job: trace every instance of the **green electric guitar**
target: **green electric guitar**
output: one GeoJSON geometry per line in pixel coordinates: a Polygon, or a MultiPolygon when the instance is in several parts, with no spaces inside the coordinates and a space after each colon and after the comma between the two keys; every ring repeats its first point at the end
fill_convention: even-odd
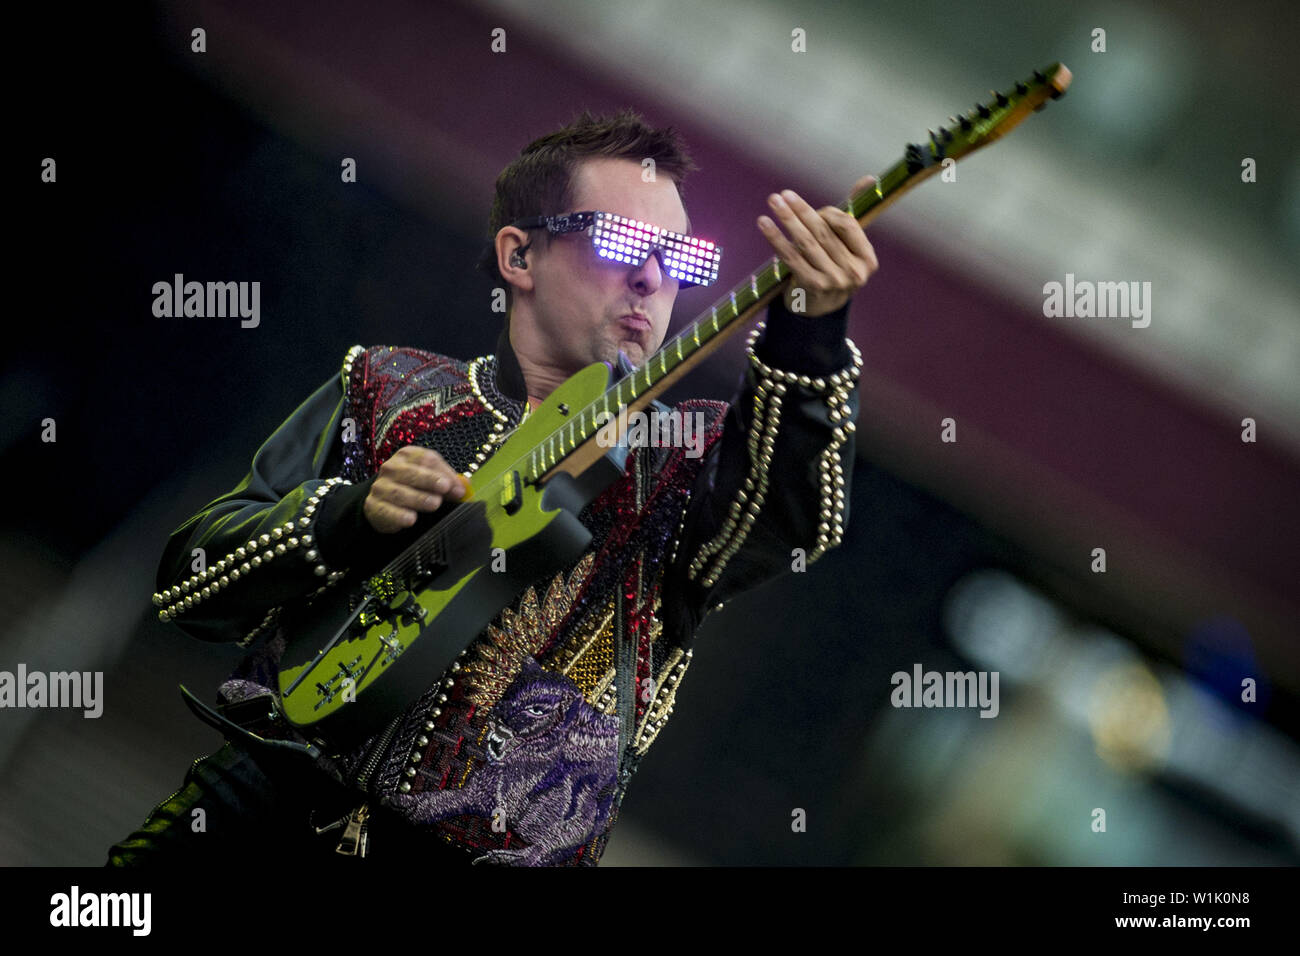
{"type": "MultiPolygon", "coordinates": [[[[470,478],[467,498],[438,512],[439,518],[412,544],[382,567],[355,569],[304,609],[282,659],[279,686],[283,712],[307,737],[352,741],[385,725],[425,691],[478,633],[528,586],[578,560],[591,538],[576,516],[619,473],[597,435],[611,418],[643,408],[736,332],[788,284],[791,270],[775,257],[736,286],[629,375],[611,386],[608,366],[597,362],[574,375],[548,397],[470,478]]],[[[842,206],[865,226],[908,190],[952,163],[1001,137],[1068,87],[1072,75],[1064,65],[1055,64],[930,134],[928,142],[908,145],[904,157],[842,206]]]]}

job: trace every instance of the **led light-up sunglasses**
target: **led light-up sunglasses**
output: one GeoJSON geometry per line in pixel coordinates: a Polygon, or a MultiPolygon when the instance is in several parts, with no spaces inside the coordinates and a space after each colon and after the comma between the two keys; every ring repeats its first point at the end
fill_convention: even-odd
{"type": "Polygon", "coordinates": [[[668,231],[648,223],[600,211],[585,211],[556,216],[544,216],[522,219],[511,224],[518,229],[546,228],[553,235],[584,231],[590,236],[593,248],[603,258],[639,267],[644,264],[651,254],[657,254],[664,270],[682,285],[708,286],[717,279],[722,249],[711,242],[680,233],[668,231]]]}

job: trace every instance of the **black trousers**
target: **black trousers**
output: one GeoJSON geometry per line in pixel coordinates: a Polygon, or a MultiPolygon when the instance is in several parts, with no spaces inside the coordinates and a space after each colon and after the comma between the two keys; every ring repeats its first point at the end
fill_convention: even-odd
{"type": "Polygon", "coordinates": [[[229,742],[213,754],[195,761],[178,791],[157,807],[139,829],[109,849],[108,867],[142,867],[235,866],[266,863],[323,865],[332,869],[382,866],[391,863],[449,866],[467,866],[471,857],[439,840],[427,830],[410,826],[357,791],[346,790],[319,772],[306,773],[276,766],[229,742]],[[335,851],[345,829],[341,825],[319,835],[315,831],[347,816],[364,802],[369,802],[368,845],[366,857],[346,856],[335,851]]]}

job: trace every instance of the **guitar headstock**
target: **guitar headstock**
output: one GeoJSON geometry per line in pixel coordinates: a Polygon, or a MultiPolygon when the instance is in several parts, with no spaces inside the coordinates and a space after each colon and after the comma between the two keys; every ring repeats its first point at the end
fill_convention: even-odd
{"type": "Polygon", "coordinates": [[[960,117],[950,117],[949,124],[931,132],[928,143],[908,145],[903,158],[871,183],[852,195],[843,206],[863,227],[867,226],[906,191],[960,159],[1000,138],[1020,124],[1030,113],[1042,109],[1048,100],[1060,97],[1070,85],[1072,74],[1062,63],[1055,63],[1005,92],[994,92],[992,101],[977,106],[970,112],[960,117]]]}
{"type": "Polygon", "coordinates": [[[1059,62],[1035,73],[1027,80],[1016,83],[1013,88],[1004,92],[991,91],[993,100],[979,104],[966,115],[950,117],[948,125],[931,132],[929,143],[908,145],[907,152],[908,167],[914,172],[948,158],[958,160],[1005,135],[1034,111],[1041,110],[1049,99],[1059,98],[1069,87],[1072,77],[1071,71],[1059,62]]]}

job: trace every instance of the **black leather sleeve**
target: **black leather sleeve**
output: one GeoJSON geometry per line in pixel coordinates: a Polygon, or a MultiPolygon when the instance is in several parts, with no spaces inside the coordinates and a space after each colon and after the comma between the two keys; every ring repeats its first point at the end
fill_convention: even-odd
{"type": "Polygon", "coordinates": [[[665,613],[688,635],[709,612],[736,595],[786,572],[801,570],[838,542],[848,518],[847,495],[855,452],[853,431],[858,409],[856,382],[862,360],[846,339],[848,307],[824,316],[810,317],[789,313],[779,297],[770,305],[766,325],[752,349],[738,395],[729,406],[722,437],[712,445],[694,485],[676,553],[665,580],[665,613]]]}
{"type": "Polygon", "coordinates": [[[356,542],[377,536],[364,522],[361,507],[371,482],[352,486],[337,476],[342,464],[342,421],[346,413],[342,377],[336,374],[319,388],[280,425],[255,454],[250,471],[233,490],[209,503],[170,535],[160,563],[154,602],[163,621],[172,621],[192,636],[211,641],[240,641],[266,620],[268,612],[291,600],[307,596],[328,583],[356,542]]]}

